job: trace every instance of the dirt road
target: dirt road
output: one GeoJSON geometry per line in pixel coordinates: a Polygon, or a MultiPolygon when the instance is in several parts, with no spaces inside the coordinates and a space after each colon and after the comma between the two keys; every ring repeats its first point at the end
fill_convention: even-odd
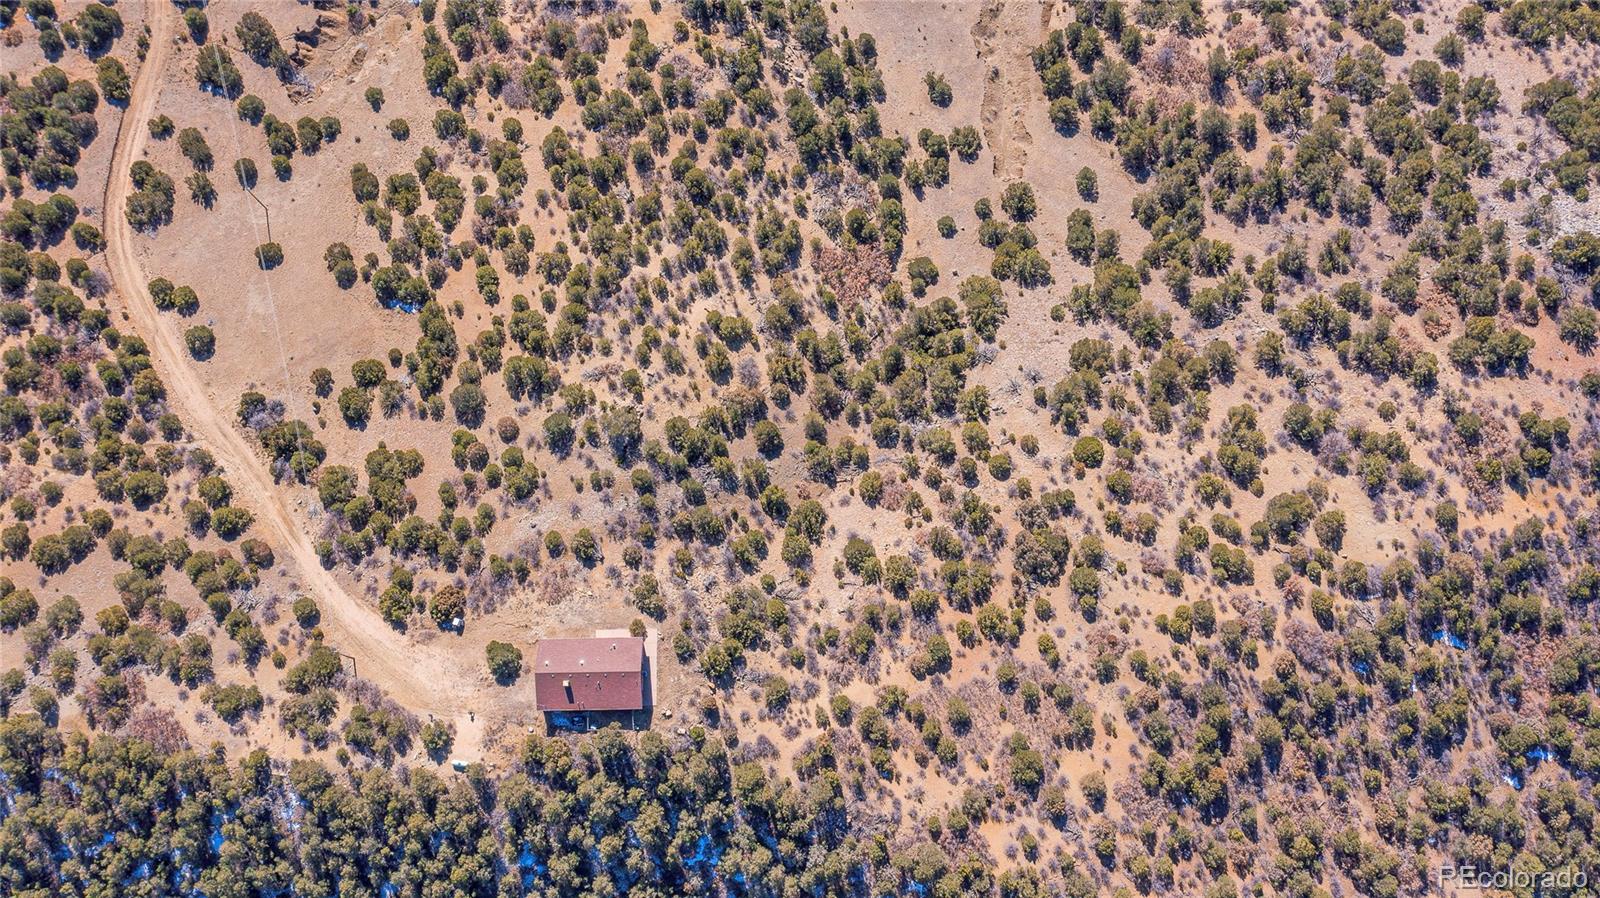
{"type": "Polygon", "coordinates": [[[480,673],[447,654],[439,647],[414,644],[387,625],[373,607],[347,592],[330,572],[322,567],[308,533],[288,503],[290,488],[276,484],[249,440],[233,423],[233,417],[209,398],[201,376],[190,363],[177,328],[163,321],[146,288],[148,278],[134,252],[134,233],[123,212],[131,185],[130,166],[141,157],[149,133],[143,125],[150,117],[172,47],[175,14],[171,3],[158,0],[150,4],[152,33],[147,57],[139,68],[133,92],[119,127],[104,206],[110,276],[136,331],[151,344],[154,364],[166,387],[170,404],[188,428],[226,471],[241,506],[250,509],[275,546],[298,573],[305,589],[315,596],[323,613],[322,627],[330,643],[355,657],[358,675],[374,682],[407,709],[465,723],[480,673]]]}

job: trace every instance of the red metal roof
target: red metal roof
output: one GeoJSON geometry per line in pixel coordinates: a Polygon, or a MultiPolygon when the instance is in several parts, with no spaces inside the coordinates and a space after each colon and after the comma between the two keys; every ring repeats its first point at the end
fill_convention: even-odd
{"type": "Polygon", "coordinates": [[[540,640],[535,651],[535,684],[537,705],[540,711],[637,710],[644,708],[644,639],[636,637],[596,637],[540,640]]]}

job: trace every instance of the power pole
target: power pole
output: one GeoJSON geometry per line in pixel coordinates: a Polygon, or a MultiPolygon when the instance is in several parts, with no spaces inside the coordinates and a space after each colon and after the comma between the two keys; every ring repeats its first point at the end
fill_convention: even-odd
{"type": "Polygon", "coordinates": [[[270,220],[270,209],[254,194],[253,189],[246,187],[247,193],[263,210],[266,221],[266,231],[269,243],[272,242],[272,238],[270,220]]]}

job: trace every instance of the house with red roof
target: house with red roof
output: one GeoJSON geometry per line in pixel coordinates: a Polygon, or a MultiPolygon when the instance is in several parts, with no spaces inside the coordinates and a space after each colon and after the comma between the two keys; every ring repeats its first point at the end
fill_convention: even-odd
{"type": "Polygon", "coordinates": [[[647,708],[649,701],[645,639],[631,636],[599,636],[587,638],[561,638],[540,640],[534,658],[536,703],[541,712],[635,711],[647,708]]]}

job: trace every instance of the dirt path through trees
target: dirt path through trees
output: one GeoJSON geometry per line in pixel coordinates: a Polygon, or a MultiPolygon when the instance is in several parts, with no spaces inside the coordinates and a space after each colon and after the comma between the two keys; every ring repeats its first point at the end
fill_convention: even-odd
{"type": "MultiPolygon", "coordinates": [[[[104,206],[109,272],[135,330],[151,343],[153,362],[167,389],[167,401],[181,416],[185,424],[224,468],[241,501],[297,571],[305,589],[316,598],[323,613],[322,628],[331,644],[355,657],[358,675],[375,683],[408,710],[449,720],[466,717],[479,675],[437,647],[416,644],[392,629],[369,604],[348,593],[331,573],[323,568],[307,531],[288,503],[288,489],[275,483],[251,443],[209,397],[200,375],[190,363],[177,330],[163,322],[146,287],[147,278],[133,250],[134,231],[123,213],[131,182],[130,167],[141,156],[149,133],[143,125],[150,117],[173,42],[174,9],[168,2],[151,3],[151,40],[118,132],[104,206]]],[[[248,252],[246,247],[216,247],[217,252],[248,252]]]]}

